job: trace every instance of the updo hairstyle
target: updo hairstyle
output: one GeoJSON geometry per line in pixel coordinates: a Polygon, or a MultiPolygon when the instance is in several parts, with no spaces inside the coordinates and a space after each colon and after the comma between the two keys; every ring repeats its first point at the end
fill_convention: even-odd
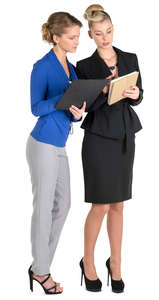
{"type": "Polygon", "coordinates": [[[54,34],[60,36],[65,32],[65,29],[70,27],[78,25],[80,27],[82,27],[82,23],[77,19],[73,16],[68,13],[64,12],[57,12],[50,15],[47,22],[42,25],[42,30],[41,28],[42,34],[42,38],[43,40],[48,42],[49,43],[53,43],[53,45],[57,45],[56,44],[53,39],[53,36],[54,34]]]}
{"type": "Polygon", "coordinates": [[[110,20],[111,24],[112,23],[111,19],[108,13],[104,11],[104,8],[100,5],[96,4],[94,5],[90,5],[86,10],[83,16],[88,22],[89,29],[91,29],[93,22],[103,22],[105,20],[110,20]]]}

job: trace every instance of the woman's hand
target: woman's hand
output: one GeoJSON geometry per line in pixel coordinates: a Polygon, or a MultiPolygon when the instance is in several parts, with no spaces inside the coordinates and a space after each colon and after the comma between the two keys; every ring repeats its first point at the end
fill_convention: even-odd
{"type": "Polygon", "coordinates": [[[139,88],[136,86],[130,86],[130,88],[132,89],[123,91],[123,96],[126,97],[130,98],[135,100],[138,99],[140,92],[139,88]]]}
{"type": "Polygon", "coordinates": [[[86,107],[86,102],[84,101],[82,106],[81,109],[80,109],[73,105],[69,108],[70,111],[73,115],[76,120],[80,120],[82,116],[85,111],[86,107]]]}
{"type": "Polygon", "coordinates": [[[103,92],[104,94],[108,93],[109,88],[109,84],[108,84],[103,88],[103,92]]]}
{"type": "Polygon", "coordinates": [[[105,78],[109,81],[108,82],[107,85],[103,88],[103,92],[104,94],[108,93],[109,87],[110,85],[110,81],[114,78],[113,74],[105,78]]]}

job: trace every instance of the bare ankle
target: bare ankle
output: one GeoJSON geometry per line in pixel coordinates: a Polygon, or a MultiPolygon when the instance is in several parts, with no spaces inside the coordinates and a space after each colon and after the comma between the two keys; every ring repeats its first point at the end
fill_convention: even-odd
{"type": "Polygon", "coordinates": [[[121,264],[121,258],[119,257],[120,258],[112,257],[111,255],[110,260],[111,265],[112,264],[119,265],[121,264]]]}
{"type": "Polygon", "coordinates": [[[45,277],[49,275],[42,275],[34,274],[33,272],[33,276],[38,278],[41,279],[45,278],[45,277]]]}
{"type": "Polygon", "coordinates": [[[84,264],[90,266],[94,266],[94,259],[90,259],[90,257],[88,258],[84,257],[83,260],[84,264]]]}

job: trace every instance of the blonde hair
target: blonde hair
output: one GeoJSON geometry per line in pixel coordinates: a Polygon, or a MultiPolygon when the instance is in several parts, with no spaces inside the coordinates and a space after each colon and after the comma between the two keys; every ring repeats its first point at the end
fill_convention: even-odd
{"type": "Polygon", "coordinates": [[[84,15],[82,16],[88,21],[88,25],[91,30],[92,24],[94,22],[101,22],[105,20],[110,20],[111,24],[112,23],[111,19],[108,13],[105,12],[103,7],[101,5],[95,4],[94,5],[90,5],[85,11],[84,15]]]}
{"type": "Polygon", "coordinates": [[[59,36],[60,36],[64,33],[66,28],[77,25],[80,27],[82,27],[82,23],[77,19],[73,16],[68,13],[64,12],[57,12],[50,15],[47,22],[43,24],[41,29],[42,35],[42,39],[48,42],[49,43],[53,43],[55,46],[56,44],[53,39],[53,35],[55,34],[59,36]]]}

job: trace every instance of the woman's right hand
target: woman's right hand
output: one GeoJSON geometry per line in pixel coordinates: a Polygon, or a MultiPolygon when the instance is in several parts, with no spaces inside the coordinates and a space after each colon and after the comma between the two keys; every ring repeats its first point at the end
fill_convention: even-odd
{"type": "Polygon", "coordinates": [[[105,94],[108,93],[109,85],[107,84],[103,89],[103,93],[105,94]]]}
{"type": "Polygon", "coordinates": [[[82,116],[85,111],[86,107],[86,101],[84,101],[82,107],[80,109],[77,107],[73,105],[71,105],[71,107],[69,109],[70,111],[73,115],[76,120],[80,120],[82,116]]]}
{"type": "Polygon", "coordinates": [[[105,78],[109,81],[108,82],[107,85],[103,88],[103,92],[104,94],[108,93],[109,89],[110,82],[113,78],[113,75],[111,75],[105,78]]]}

